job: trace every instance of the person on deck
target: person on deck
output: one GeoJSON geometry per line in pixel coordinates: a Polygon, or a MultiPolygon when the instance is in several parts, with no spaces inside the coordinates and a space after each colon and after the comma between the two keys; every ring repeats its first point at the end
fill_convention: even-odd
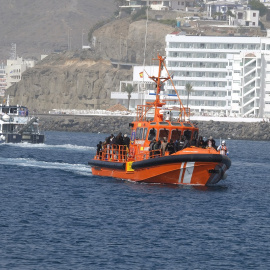
{"type": "Polygon", "coordinates": [[[161,151],[161,155],[164,156],[165,155],[165,151],[167,144],[168,144],[167,139],[165,136],[161,142],[161,149],[160,147],[161,151]]]}
{"type": "Polygon", "coordinates": [[[174,143],[174,152],[180,151],[179,150],[179,139],[176,139],[174,143]]]}
{"type": "Polygon", "coordinates": [[[216,150],[216,145],[215,141],[211,135],[208,140],[206,142],[206,147],[210,148],[211,147],[215,148],[216,150]]]}
{"type": "Polygon", "coordinates": [[[180,141],[179,140],[179,145],[178,150],[182,150],[184,147],[185,141],[185,137],[186,136],[182,135],[180,141]]]}
{"type": "Polygon", "coordinates": [[[112,144],[110,145],[115,144],[115,136],[112,134],[111,133],[110,140],[110,144],[112,144]]]}
{"type": "Polygon", "coordinates": [[[156,140],[154,139],[150,142],[149,147],[149,156],[151,159],[154,155],[154,152],[153,152],[155,144],[156,144],[156,140]]]}
{"type": "Polygon", "coordinates": [[[205,143],[202,136],[199,136],[198,143],[198,147],[203,148],[205,148],[205,143]]]}
{"type": "Polygon", "coordinates": [[[159,140],[155,143],[154,148],[155,151],[154,152],[154,157],[157,157],[161,155],[161,149],[160,151],[161,147],[161,141],[159,140]]]}
{"type": "Polygon", "coordinates": [[[97,143],[97,148],[96,155],[100,157],[98,158],[101,159],[102,153],[102,141],[99,141],[98,145],[97,143]]]}
{"type": "Polygon", "coordinates": [[[218,146],[217,150],[221,152],[219,153],[222,155],[228,155],[228,150],[226,145],[226,141],[224,140],[223,140],[220,146],[218,146]]]}
{"type": "Polygon", "coordinates": [[[170,140],[167,144],[165,150],[166,151],[170,152],[169,153],[169,155],[173,154],[175,151],[175,149],[174,144],[172,139],[170,139],[170,140]]]}
{"type": "Polygon", "coordinates": [[[184,137],[184,142],[183,149],[189,147],[190,147],[190,142],[186,137],[185,135],[184,137]]]}
{"type": "Polygon", "coordinates": [[[116,137],[115,140],[115,144],[118,145],[123,145],[123,139],[121,131],[116,137]]]}
{"type": "Polygon", "coordinates": [[[127,134],[125,134],[123,140],[123,145],[124,145],[128,148],[129,148],[130,140],[130,139],[127,134]]]}
{"type": "Polygon", "coordinates": [[[130,142],[130,138],[126,135],[128,134],[125,134],[123,139],[124,151],[124,153],[125,157],[127,153],[129,148],[130,142]]]}
{"type": "Polygon", "coordinates": [[[198,142],[195,136],[194,135],[190,143],[191,146],[198,146],[198,142]]]}

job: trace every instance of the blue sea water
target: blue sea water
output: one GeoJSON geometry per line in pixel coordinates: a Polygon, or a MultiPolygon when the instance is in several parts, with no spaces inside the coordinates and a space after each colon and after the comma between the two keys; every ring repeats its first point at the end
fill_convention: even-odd
{"type": "Polygon", "coordinates": [[[0,144],[0,269],[223,269],[270,269],[270,209],[269,142],[237,141],[227,140],[232,162],[227,179],[221,182],[216,187],[206,188],[141,184],[108,178],[100,178],[92,175],[91,167],[87,165],[88,160],[94,156],[98,141],[105,138],[106,134],[73,133],[61,132],[47,132],[45,145],[17,144],[0,144]]]}

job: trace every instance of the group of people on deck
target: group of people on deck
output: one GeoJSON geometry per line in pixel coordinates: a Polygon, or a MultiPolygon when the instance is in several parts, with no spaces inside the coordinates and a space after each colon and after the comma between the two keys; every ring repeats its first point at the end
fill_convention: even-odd
{"type": "MultiPolygon", "coordinates": [[[[212,147],[224,155],[228,155],[228,151],[225,140],[224,142],[223,140],[221,145],[217,147],[215,141],[211,135],[205,142],[201,135],[197,140],[195,137],[190,140],[185,136],[183,135],[178,139],[173,142],[171,138],[168,142],[166,137],[162,138],[158,140],[154,139],[150,142],[149,147],[149,156],[150,158],[158,156],[164,156],[166,153],[170,155],[181,150],[186,148],[192,146],[203,148],[208,148],[212,147]]],[[[102,154],[102,150],[105,149],[112,148],[112,145],[116,145],[117,147],[122,146],[123,152],[126,153],[129,148],[130,140],[126,133],[123,137],[121,131],[116,137],[112,134],[106,138],[103,142],[101,140],[97,145],[97,154],[101,160],[102,154]]]]}
{"type": "Polygon", "coordinates": [[[114,134],[109,135],[111,136],[106,137],[104,141],[99,141],[99,143],[97,145],[97,150],[96,154],[100,157],[101,160],[102,154],[102,150],[105,149],[111,149],[113,144],[114,145],[117,147],[122,146],[121,148],[123,152],[123,154],[126,153],[126,152],[129,147],[130,141],[130,139],[126,133],[123,137],[121,132],[119,132],[117,136],[114,136],[114,134]]]}
{"type": "Polygon", "coordinates": [[[180,139],[176,139],[174,143],[172,139],[168,142],[166,137],[162,138],[160,138],[157,142],[155,138],[149,143],[150,158],[152,157],[161,156],[159,155],[164,156],[166,151],[170,155],[176,152],[186,148],[192,146],[203,148],[208,148],[212,147],[217,150],[221,152],[221,154],[227,155],[228,151],[227,149],[226,142],[222,140],[222,144],[218,147],[217,148],[216,143],[212,136],[211,136],[205,141],[204,141],[202,136],[198,136],[200,137],[198,139],[194,138],[192,140],[188,140],[186,136],[182,135],[180,139]]]}

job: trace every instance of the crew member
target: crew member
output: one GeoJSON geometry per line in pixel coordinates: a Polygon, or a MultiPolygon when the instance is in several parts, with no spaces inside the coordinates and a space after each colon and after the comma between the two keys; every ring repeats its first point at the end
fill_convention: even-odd
{"type": "Polygon", "coordinates": [[[98,158],[101,159],[102,155],[102,141],[98,141],[100,142],[97,144],[97,150],[96,155],[100,157],[98,158]]]}
{"type": "Polygon", "coordinates": [[[222,155],[228,155],[228,151],[225,140],[223,140],[221,145],[216,149],[221,152],[219,153],[222,155]]]}

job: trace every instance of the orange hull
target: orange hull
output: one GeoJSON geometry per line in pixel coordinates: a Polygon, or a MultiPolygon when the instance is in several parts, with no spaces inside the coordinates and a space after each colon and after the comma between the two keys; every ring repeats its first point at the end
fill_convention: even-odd
{"type": "MultiPolygon", "coordinates": [[[[92,172],[94,175],[111,177],[139,182],[167,184],[196,185],[213,185],[220,181],[224,177],[225,171],[230,167],[230,162],[225,162],[227,157],[223,157],[220,155],[214,155],[215,156],[222,159],[224,162],[213,162],[193,161],[189,157],[185,162],[166,163],[171,156],[155,158],[147,161],[153,163],[148,166],[141,168],[140,167],[136,168],[136,162],[133,162],[135,166],[134,171],[127,171],[127,165],[123,164],[123,168],[120,169],[116,168],[107,168],[101,164],[98,166],[98,160],[96,164],[89,163],[92,167],[92,172]],[[162,161],[163,164],[158,164],[158,161],[162,161]]],[[[175,158],[180,158],[184,155],[174,155],[175,158]]],[[[210,161],[213,155],[209,156],[210,161]]],[[[194,159],[201,159],[198,157],[194,159]]],[[[206,155],[205,159],[207,159],[206,155]]]]}

